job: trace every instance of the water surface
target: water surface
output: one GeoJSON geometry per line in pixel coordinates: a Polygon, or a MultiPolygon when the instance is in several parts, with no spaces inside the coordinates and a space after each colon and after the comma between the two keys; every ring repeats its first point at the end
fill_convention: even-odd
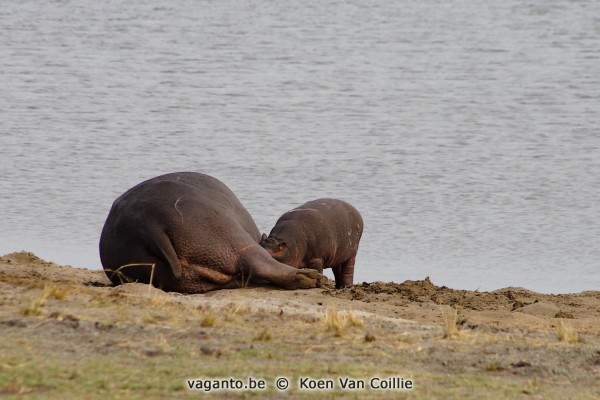
{"type": "Polygon", "coordinates": [[[596,1],[393,1],[370,2],[158,1],[117,2],[8,0],[0,10],[0,254],[23,249],[60,263],[99,268],[97,240],[112,201],[129,187],[158,174],[185,170],[209,173],[229,185],[250,212],[262,231],[268,232],[280,214],[308,200],[326,196],[346,199],[361,211],[366,225],[356,268],[356,281],[421,279],[429,275],[434,283],[456,288],[489,290],[511,285],[547,292],[569,292],[600,288],[600,3],[596,1]]]}

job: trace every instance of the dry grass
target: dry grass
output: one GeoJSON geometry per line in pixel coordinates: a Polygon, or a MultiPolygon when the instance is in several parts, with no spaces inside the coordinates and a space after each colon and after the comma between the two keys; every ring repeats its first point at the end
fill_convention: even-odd
{"type": "Polygon", "coordinates": [[[210,311],[206,311],[201,317],[200,324],[203,327],[211,327],[216,325],[218,318],[216,314],[210,311]]]}
{"type": "Polygon", "coordinates": [[[32,300],[29,305],[23,308],[21,312],[24,315],[29,316],[31,315],[36,316],[42,314],[42,310],[47,300],[51,297],[60,300],[64,300],[68,291],[65,287],[60,287],[56,285],[52,284],[45,284],[40,295],[32,300]]]}
{"type": "Polygon", "coordinates": [[[169,316],[167,315],[155,313],[149,313],[147,312],[141,320],[145,323],[156,323],[168,321],[170,320],[169,316]]]}
{"type": "Polygon", "coordinates": [[[150,304],[153,306],[163,306],[169,303],[170,303],[169,297],[167,296],[165,292],[159,289],[153,288],[152,285],[148,285],[149,287],[149,296],[150,304]]]}
{"type": "Polygon", "coordinates": [[[168,340],[165,336],[161,334],[155,339],[153,343],[156,348],[161,350],[163,352],[168,352],[172,350],[172,347],[168,340]]]}
{"type": "Polygon", "coordinates": [[[334,307],[328,309],[322,316],[321,319],[327,330],[333,332],[335,336],[339,337],[343,335],[348,328],[352,326],[357,327],[363,327],[365,322],[352,311],[340,312],[334,307]]]}
{"type": "Polygon", "coordinates": [[[33,389],[28,387],[24,384],[22,378],[15,381],[9,382],[5,384],[0,393],[7,396],[12,395],[24,395],[33,391],[33,389]]]}
{"type": "Polygon", "coordinates": [[[569,324],[565,323],[563,319],[559,319],[557,326],[557,340],[562,341],[569,343],[578,343],[582,341],[578,334],[577,330],[569,324]]]}
{"type": "Polygon", "coordinates": [[[494,372],[503,370],[504,368],[501,363],[500,361],[491,361],[486,364],[484,369],[489,372],[494,372]]]}
{"type": "Polygon", "coordinates": [[[121,266],[115,270],[105,269],[108,277],[108,272],[112,272],[111,277],[116,275],[119,280],[121,284],[128,283],[133,283],[134,281],[121,271],[129,267],[140,266],[145,266],[151,269],[150,272],[150,278],[149,283],[150,281],[149,293],[151,286],[153,280],[154,272],[156,264],[152,263],[132,263],[131,264],[127,264],[121,266]]]}
{"type": "Polygon", "coordinates": [[[521,393],[528,395],[533,394],[535,394],[539,392],[541,388],[541,386],[537,378],[534,378],[526,383],[525,387],[521,390],[521,393]]]}
{"type": "Polygon", "coordinates": [[[45,285],[44,290],[46,292],[48,292],[48,297],[51,297],[58,300],[63,300],[66,298],[68,291],[69,293],[69,288],[68,288],[64,286],[59,286],[52,284],[48,285],[45,285]]]}
{"type": "Polygon", "coordinates": [[[355,312],[351,310],[346,313],[348,320],[349,325],[352,326],[359,327],[363,327],[364,325],[364,320],[360,317],[359,317],[354,313],[355,312]]]}
{"type": "Polygon", "coordinates": [[[239,284],[240,289],[245,289],[250,286],[251,280],[251,276],[245,277],[242,271],[240,286],[239,284]]]}
{"type": "Polygon", "coordinates": [[[36,316],[41,314],[42,312],[42,308],[44,305],[47,299],[47,297],[46,293],[42,293],[40,297],[33,299],[29,305],[22,310],[22,314],[26,316],[36,316]]]}
{"type": "Polygon", "coordinates": [[[231,303],[222,308],[222,313],[226,321],[231,321],[235,319],[238,315],[246,314],[250,312],[250,308],[247,304],[241,303],[231,303]]]}
{"type": "Polygon", "coordinates": [[[254,338],[254,340],[261,341],[270,341],[272,338],[272,336],[270,332],[267,328],[265,328],[257,334],[254,338]]]}
{"type": "Polygon", "coordinates": [[[443,325],[444,333],[443,338],[448,339],[458,337],[460,333],[457,327],[457,310],[453,308],[447,307],[440,307],[440,310],[444,324],[443,325]]]}

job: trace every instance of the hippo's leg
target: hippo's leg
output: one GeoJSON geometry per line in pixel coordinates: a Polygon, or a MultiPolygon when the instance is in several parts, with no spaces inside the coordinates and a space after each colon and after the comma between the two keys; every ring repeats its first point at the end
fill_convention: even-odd
{"type": "Polygon", "coordinates": [[[181,284],[174,289],[174,291],[179,292],[183,292],[189,294],[198,294],[205,293],[211,291],[225,289],[236,289],[244,286],[241,280],[233,280],[225,284],[221,284],[205,281],[194,281],[191,283],[182,280],[181,284]]]}
{"type": "Polygon", "coordinates": [[[318,287],[322,286],[324,277],[316,271],[308,269],[298,269],[278,262],[274,259],[261,247],[257,244],[257,248],[247,252],[240,258],[240,270],[243,280],[254,279],[265,280],[285,289],[305,289],[318,287]]]}
{"type": "Polygon", "coordinates": [[[172,276],[175,280],[180,279],[182,272],[181,264],[173,247],[171,239],[167,235],[162,229],[154,229],[152,236],[154,239],[151,244],[150,248],[151,252],[163,259],[169,265],[172,276]]]}
{"type": "Polygon", "coordinates": [[[323,260],[321,259],[311,259],[307,264],[306,268],[315,270],[321,274],[323,273],[324,265],[323,260]]]}
{"type": "Polygon", "coordinates": [[[343,287],[342,284],[342,265],[336,265],[338,266],[333,266],[332,269],[333,272],[336,285],[337,290],[338,289],[343,287]]]}
{"type": "Polygon", "coordinates": [[[349,287],[353,285],[353,277],[354,271],[355,257],[353,257],[348,260],[340,265],[333,268],[334,276],[335,276],[336,288],[338,289],[346,287],[349,287]]]}
{"type": "Polygon", "coordinates": [[[283,288],[288,289],[306,289],[310,288],[321,287],[323,282],[323,276],[316,271],[309,269],[297,269],[280,263],[276,265],[264,263],[262,264],[255,263],[251,269],[245,274],[251,279],[258,279],[265,280],[283,288]]]}
{"type": "Polygon", "coordinates": [[[181,260],[181,264],[184,269],[191,278],[197,281],[205,281],[212,282],[218,285],[224,285],[229,283],[234,279],[235,273],[226,273],[200,264],[194,263],[190,263],[186,260],[181,260]]]}
{"type": "Polygon", "coordinates": [[[192,263],[185,259],[181,259],[182,275],[180,279],[173,285],[175,287],[171,290],[187,293],[203,293],[214,290],[241,287],[241,280],[236,280],[235,274],[230,274],[207,267],[198,263],[192,263]]]}

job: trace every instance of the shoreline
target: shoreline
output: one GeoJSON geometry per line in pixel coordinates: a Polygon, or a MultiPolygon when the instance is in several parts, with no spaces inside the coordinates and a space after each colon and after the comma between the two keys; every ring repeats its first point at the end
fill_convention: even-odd
{"type": "MultiPolygon", "coordinates": [[[[267,386],[260,396],[277,399],[286,394],[299,398],[325,397],[360,398],[366,389],[370,398],[395,398],[398,389],[364,388],[355,393],[339,386],[339,378],[368,382],[369,377],[411,380],[415,386],[409,390],[421,398],[522,398],[526,396],[549,398],[593,398],[600,395],[597,379],[600,368],[600,292],[592,291],[570,294],[549,295],[513,287],[487,292],[457,290],[435,285],[428,279],[398,283],[375,282],[358,284],[340,291],[324,288],[290,291],[267,286],[209,292],[198,296],[169,293],[140,283],[112,287],[102,271],[63,266],[42,260],[30,252],[16,252],[0,257],[0,333],[5,340],[0,344],[0,394],[29,395],[33,397],[60,398],[68,394],[94,398],[185,397],[198,393],[185,388],[185,378],[196,377],[264,378],[267,386]],[[298,379],[305,377],[337,383],[333,391],[301,388],[298,379]],[[280,374],[290,378],[291,386],[283,394],[272,385],[280,374]],[[126,365],[138,371],[125,375],[110,365],[126,365]]],[[[213,399],[252,395],[251,391],[210,392],[213,399]]]]}

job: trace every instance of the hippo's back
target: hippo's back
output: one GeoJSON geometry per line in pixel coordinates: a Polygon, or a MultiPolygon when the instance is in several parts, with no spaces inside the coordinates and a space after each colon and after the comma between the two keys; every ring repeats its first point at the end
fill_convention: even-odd
{"type": "Polygon", "coordinates": [[[359,224],[358,230],[362,232],[363,221],[361,216],[357,209],[350,204],[342,200],[336,199],[323,198],[315,200],[309,201],[298,207],[283,214],[278,221],[297,220],[302,220],[306,224],[312,226],[318,226],[322,224],[342,226],[346,228],[352,226],[355,230],[359,224]]]}
{"type": "Polygon", "coordinates": [[[271,236],[282,238],[290,235],[290,230],[294,232],[296,236],[301,235],[305,237],[310,247],[317,248],[335,244],[334,248],[339,244],[349,242],[355,243],[357,247],[363,232],[363,220],[358,210],[343,200],[323,198],[307,202],[300,206],[283,214],[278,220],[271,232],[271,236]]]}
{"type": "Polygon", "coordinates": [[[228,223],[235,222],[241,225],[243,229],[254,237],[259,237],[258,229],[251,216],[235,195],[224,183],[213,177],[205,174],[192,172],[177,172],[155,177],[136,185],[114,201],[112,213],[123,214],[119,217],[142,215],[146,218],[152,218],[161,214],[168,209],[168,215],[172,216],[175,211],[180,218],[188,216],[195,219],[217,219],[219,223],[227,221],[228,223]],[[187,216],[183,214],[183,210],[186,205],[187,216]]]}

